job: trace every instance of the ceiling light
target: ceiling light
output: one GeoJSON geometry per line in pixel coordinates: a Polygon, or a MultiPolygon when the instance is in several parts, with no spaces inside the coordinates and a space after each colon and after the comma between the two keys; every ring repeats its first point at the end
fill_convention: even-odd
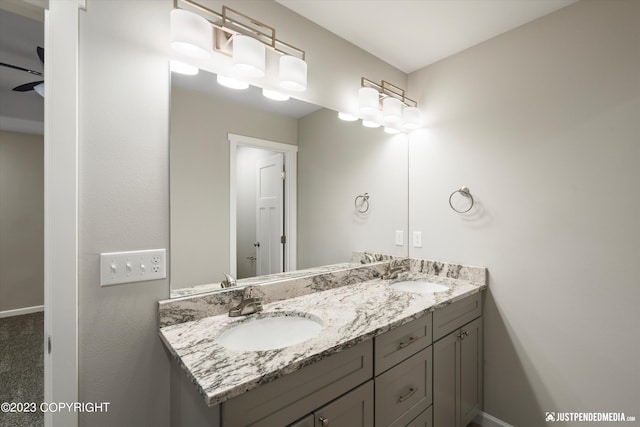
{"type": "Polygon", "coordinates": [[[346,121],[354,121],[358,120],[358,117],[347,113],[339,112],[338,115],[339,119],[346,121]]]}
{"type": "Polygon", "coordinates": [[[303,59],[288,55],[284,55],[280,58],[279,65],[279,74],[280,86],[285,89],[295,91],[305,91],[307,86],[307,64],[303,59]]]}
{"type": "Polygon", "coordinates": [[[265,76],[265,47],[260,41],[248,36],[238,34],[233,37],[233,52],[232,59],[234,68],[240,73],[247,76],[259,78],[265,76]]]}
{"type": "Polygon", "coordinates": [[[173,72],[185,75],[194,75],[198,74],[199,70],[197,67],[183,63],[183,62],[171,60],[170,63],[170,68],[171,72],[173,72]]]}
{"type": "Polygon", "coordinates": [[[243,81],[233,78],[225,76],[218,74],[216,79],[219,84],[228,88],[242,90],[249,88],[249,84],[243,81]]]}
{"type": "Polygon", "coordinates": [[[171,46],[176,51],[196,59],[206,59],[211,56],[210,51],[212,47],[212,28],[209,22],[203,17],[191,12],[180,9],[171,10],[170,21],[171,28],[170,33],[171,46]]]}
{"type": "Polygon", "coordinates": [[[277,101],[285,101],[289,99],[290,97],[279,92],[272,90],[267,89],[263,89],[262,91],[263,95],[264,96],[269,99],[277,101]]]}

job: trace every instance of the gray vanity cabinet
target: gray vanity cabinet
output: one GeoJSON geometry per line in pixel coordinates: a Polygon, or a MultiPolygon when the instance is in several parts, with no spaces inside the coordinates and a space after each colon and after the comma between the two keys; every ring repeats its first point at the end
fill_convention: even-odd
{"type": "Polygon", "coordinates": [[[433,379],[434,427],[465,427],[470,423],[481,408],[482,402],[482,318],[479,317],[455,330],[433,344],[433,363],[434,375],[433,379]]]}
{"type": "Polygon", "coordinates": [[[431,413],[428,409],[432,403],[432,349],[431,345],[432,323],[432,315],[430,314],[379,336],[374,339],[375,389],[375,427],[431,426],[431,413]]]}
{"type": "MultiPolygon", "coordinates": [[[[357,387],[371,379],[373,371],[372,341],[369,340],[305,367],[297,371],[267,383],[221,404],[221,418],[223,427],[236,427],[241,426],[264,427],[295,425],[304,426],[309,414],[324,414],[338,420],[355,416],[360,399],[364,402],[364,396],[369,390],[369,397],[361,406],[371,412],[371,418],[363,419],[372,423],[373,413],[373,386],[357,387]],[[346,392],[351,390],[360,392],[352,395],[346,392]]],[[[349,425],[334,421],[331,426],[349,425]]],[[[313,425],[321,427],[317,420],[313,425]]]]}

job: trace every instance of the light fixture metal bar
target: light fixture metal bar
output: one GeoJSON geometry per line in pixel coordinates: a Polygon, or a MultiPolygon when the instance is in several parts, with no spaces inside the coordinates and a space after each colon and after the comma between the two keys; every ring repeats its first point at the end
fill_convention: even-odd
{"type": "Polygon", "coordinates": [[[395,98],[399,100],[405,105],[411,107],[417,107],[417,101],[407,97],[405,93],[405,90],[396,85],[390,83],[384,80],[383,79],[381,83],[377,83],[362,76],[361,81],[361,87],[371,87],[376,89],[380,94],[380,99],[387,97],[391,97],[395,98]]]}
{"type": "Polygon", "coordinates": [[[218,52],[230,56],[231,52],[229,47],[229,43],[234,34],[241,34],[252,37],[260,42],[270,49],[282,55],[290,55],[298,57],[305,61],[305,51],[290,44],[277,39],[276,34],[276,29],[266,24],[247,15],[223,5],[221,14],[193,0],[174,0],[174,7],[180,9],[184,9],[198,14],[208,20],[215,29],[214,34],[215,40],[213,48],[218,52]]]}

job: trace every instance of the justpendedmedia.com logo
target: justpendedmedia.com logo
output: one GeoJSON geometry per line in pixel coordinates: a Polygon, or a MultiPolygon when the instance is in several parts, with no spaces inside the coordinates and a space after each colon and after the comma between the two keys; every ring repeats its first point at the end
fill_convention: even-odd
{"type": "Polygon", "coordinates": [[[545,422],[564,422],[568,421],[581,422],[632,422],[636,421],[636,416],[627,416],[621,412],[545,412],[545,422]]]}

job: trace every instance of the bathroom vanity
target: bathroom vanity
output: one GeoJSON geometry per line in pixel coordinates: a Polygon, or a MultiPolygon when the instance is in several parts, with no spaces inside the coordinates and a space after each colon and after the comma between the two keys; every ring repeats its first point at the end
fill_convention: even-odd
{"type": "MultiPolygon", "coordinates": [[[[172,378],[172,425],[317,427],[324,426],[466,426],[482,406],[482,292],[486,287],[486,269],[420,260],[400,259],[344,269],[307,277],[255,285],[263,300],[264,311],[245,317],[229,317],[227,311],[240,299],[241,289],[169,300],[160,302],[160,336],[174,359],[172,378]],[[239,337],[240,345],[258,346],[253,350],[240,351],[219,338],[228,331],[239,330],[258,320],[285,317],[301,318],[322,325],[309,339],[282,348],[268,349],[269,342],[239,337]],[[426,283],[431,284],[427,292],[418,288],[426,283]]],[[[264,334],[288,335],[288,321],[281,331],[265,330],[264,334]]]]}

